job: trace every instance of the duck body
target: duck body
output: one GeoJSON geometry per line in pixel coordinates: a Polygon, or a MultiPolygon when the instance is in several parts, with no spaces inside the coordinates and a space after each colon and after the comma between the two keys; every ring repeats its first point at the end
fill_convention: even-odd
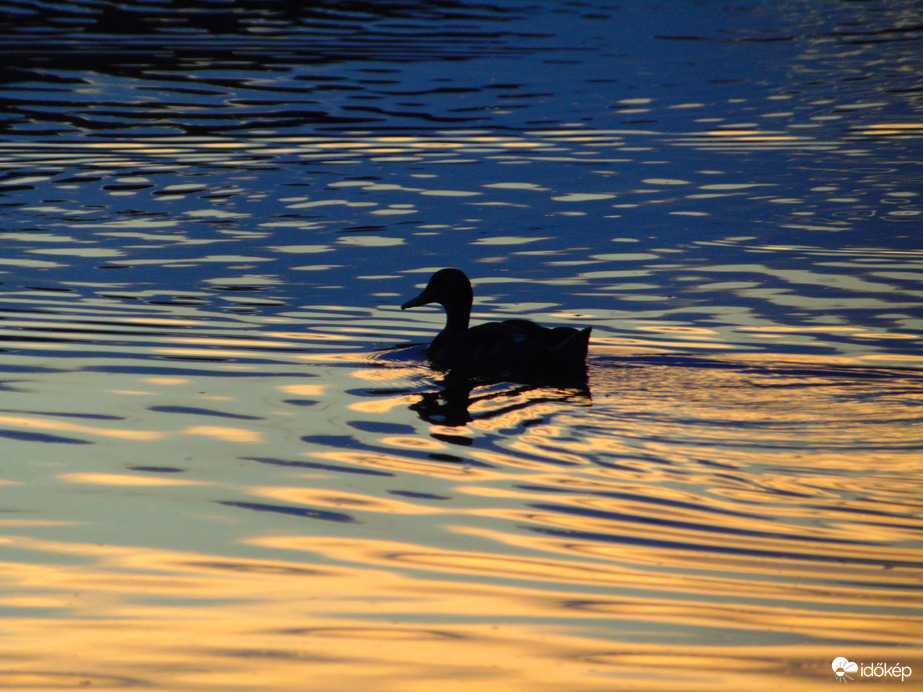
{"type": "Polygon", "coordinates": [[[433,303],[442,305],[446,313],[446,325],[427,348],[427,357],[437,368],[474,375],[500,376],[515,379],[554,379],[582,374],[585,379],[585,362],[591,328],[578,329],[567,327],[548,328],[524,319],[514,319],[469,327],[473,293],[469,279],[460,269],[449,268],[436,271],[421,294],[401,305],[402,309],[433,303]]]}

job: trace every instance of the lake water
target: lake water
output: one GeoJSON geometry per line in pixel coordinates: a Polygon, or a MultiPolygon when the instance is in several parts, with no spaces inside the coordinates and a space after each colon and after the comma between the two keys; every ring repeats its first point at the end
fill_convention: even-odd
{"type": "Polygon", "coordinates": [[[0,689],[74,689],[401,691],[817,690],[836,683],[833,658],[913,667],[911,680],[862,678],[862,689],[909,689],[923,674],[923,9],[919,2],[559,3],[210,1],[54,4],[1,1],[0,226],[0,570],[0,689]],[[444,320],[440,309],[399,310],[444,265],[464,268],[475,283],[475,322],[523,316],[549,325],[592,326],[587,386],[567,389],[499,382],[447,389],[421,353],[444,320]]]}

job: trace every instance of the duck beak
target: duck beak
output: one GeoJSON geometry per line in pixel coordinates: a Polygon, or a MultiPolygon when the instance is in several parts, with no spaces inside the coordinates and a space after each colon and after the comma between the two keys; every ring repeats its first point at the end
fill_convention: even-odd
{"type": "Polygon", "coordinates": [[[401,309],[405,310],[409,308],[425,305],[432,302],[426,290],[425,290],[417,296],[407,301],[401,305],[401,309]]]}

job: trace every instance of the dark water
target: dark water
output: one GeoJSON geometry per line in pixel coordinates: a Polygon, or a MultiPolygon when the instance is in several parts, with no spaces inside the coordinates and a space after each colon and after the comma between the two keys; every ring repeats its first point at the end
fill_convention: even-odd
{"type": "Polygon", "coordinates": [[[0,685],[3,689],[439,690],[806,690],[836,683],[833,658],[913,666],[911,680],[862,679],[863,689],[909,685],[923,673],[921,513],[923,509],[923,6],[919,2],[633,3],[318,2],[87,2],[0,2],[0,517],[3,579],[0,685]],[[459,391],[428,368],[419,347],[442,326],[441,311],[398,307],[442,266],[462,266],[475,281],[475,321],[524,317],[550,324],[593,327],[586,387],[560,388],[496,382],[459,391]]]}

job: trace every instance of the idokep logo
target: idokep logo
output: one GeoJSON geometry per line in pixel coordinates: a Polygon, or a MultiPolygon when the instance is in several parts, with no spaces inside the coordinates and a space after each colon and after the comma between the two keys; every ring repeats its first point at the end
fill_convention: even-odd
{"type": "Polygon", "coordinates": [[[832,662],[832,668],[837,678],[837,681],[846,683],[854,680],[857,674],[863,678],[888,678],[905,680],[913,674],[910,666],[880,662],[868,664],[864,663],[858,664],[843,657],[837,657],[832,662]]]}

